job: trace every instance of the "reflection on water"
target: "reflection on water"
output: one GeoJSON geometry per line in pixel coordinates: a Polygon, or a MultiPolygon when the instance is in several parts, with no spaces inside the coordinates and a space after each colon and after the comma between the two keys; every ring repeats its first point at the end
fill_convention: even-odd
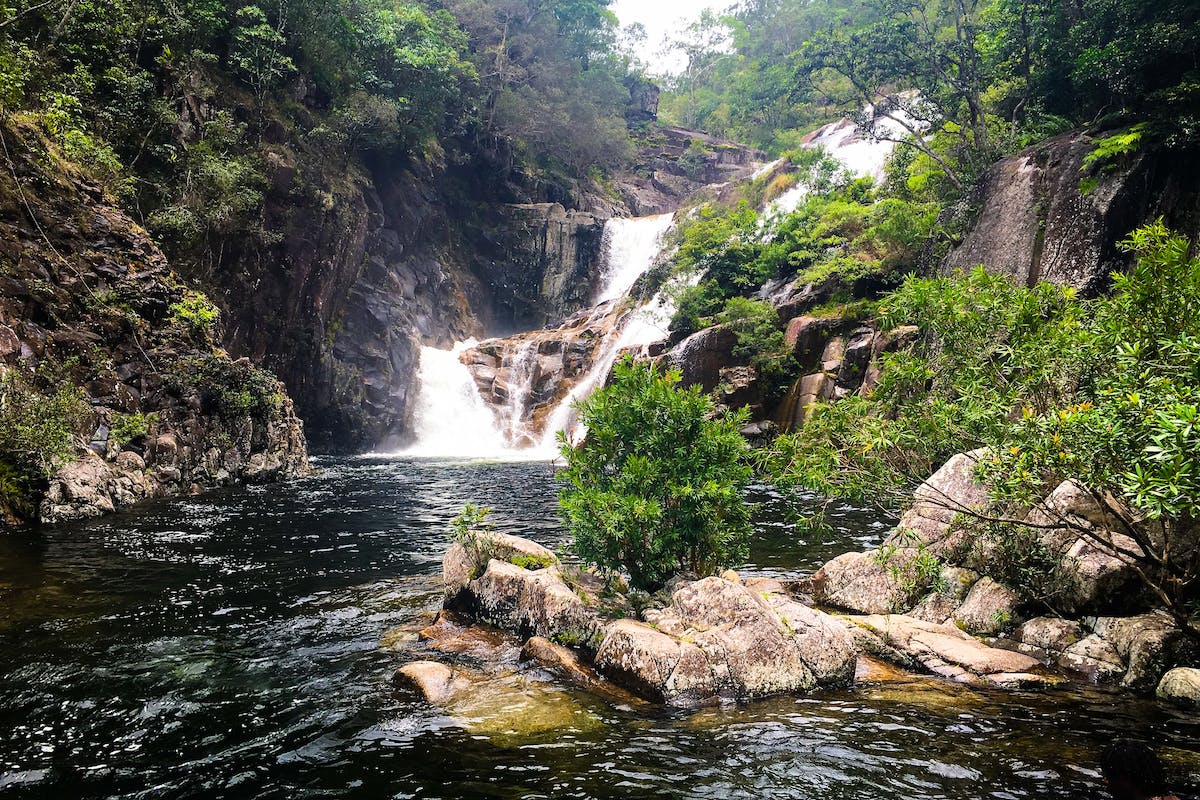
{"type": "MultiPolygon", "coordinates": [[[[1096,750],[1117,735],[1140,735],[1174,747],[1166,753],[1176,770],[1200,779],[1200,723],[1146,701],[1120,700],[1099,692],[1055,696],[987,694],[929,682],[776,700],[694,713],[634,710],[563,690],[543,674],[513,676],[504,695],[441,712],[393,691],[388,678],[401,656],[378,646],[382,635],[436,606],[446,523],[468,501],[491,505],[499,527],[555,546],[564,540],[553,511],[554,484],[546,464],[459,464],[364,460],[327,462],[321,476],[286,486],[257,487],[151,506],[106,520],[45,530],[40,538],[0,540],[0,796],[56,798],[598,797],[919,798],[1090,796],[1099,784],[1091,767],[1096,750]]],[[[760,489],[759,527],[747,571],[779,575],[808,571],[831,554],[877,542],[888,524],[869,513],[839,509],[828,534],[798,536],[787,525],[781,498],[760,489]]]]}

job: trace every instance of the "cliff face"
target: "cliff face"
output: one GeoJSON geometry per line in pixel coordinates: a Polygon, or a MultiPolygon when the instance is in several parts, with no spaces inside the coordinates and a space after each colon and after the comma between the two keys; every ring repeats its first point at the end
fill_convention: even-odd
{"type": "Polygon", "coordinates": [[[231,352],[248,357],[279,375],[293,396],[315,447],[328,450],[356,450],[402,442],[410,423],[420,345],[446,345],[483,331],[475,309],[485,308],[488,294],[456,247],[456,232],[435,169],[421,164],[369,171],[350,162],[341,169],[316,168],[301,155],[280,146],[271,161],[273,171],[264,220],[275,241],[268,248],[243,250],[207,278],[231,316],[225,343],[231,352]]]}
{"type": "Polygon", "coordinates": [[[93,516],[147,497],[186,493],[234,481],[261,481],[298,476],[308,470],[303,428],[279,382],[246,361],[235,361],[214,345],[218,332],[203,297],[187,291],[151,238],[31,128],[8,123],[0,131],[12,160],[0,177],[0,373],[7,394],[3,399],[6,453],[0,455],[9,480],[0,489],[0,518],[51,521],[93,516]],[[30,473],[20,444],[36,437],[49,438],[57,431],[74,443],[69,456],[47,467],[48,476],[30,473]],[[48,417],[35,400],[42,394],[57,396],[61,419],[48,417]]]}
{"type": "Polygon", "coordinates": [[[1151,149],[1095,169],[1084,165],[1098,141],[1085,133],[1076,132],[1056,137],[995,164],[987,173],[972,204],[976,211],[966,236],[945,262],[946,271],[984,264],[991,270],[1006,273],[1027,286],[1042,280],[1075,287],[1088,295],[1105,290],[1111,273],[1128,263],[1116,245],[1137,227],[1162,216],[1176,230],[1194,237],[1200,230],[1200,163],[1193,154],[1151,149]]]}

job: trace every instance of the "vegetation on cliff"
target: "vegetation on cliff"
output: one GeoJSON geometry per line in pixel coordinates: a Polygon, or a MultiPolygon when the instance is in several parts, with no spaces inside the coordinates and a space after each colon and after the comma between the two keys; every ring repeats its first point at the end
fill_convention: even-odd
{"type": "Polygon", "coordinates": [[[1195,55],[1200,48],[1200,9],[1185,0],[1157,3],[1128,0],[1061,1],[992,0],[946,3],[935,0],[818,0],[753,0],[735,6],[729,14],[703,16],[682,38],[689,65],[662,98],[664,117],[780,152],[795,146],[817,124],[882,101],[882,111],[902,105],[933,130],[932,140],[909,139],[950,181],[961,181],[1013,147],[1024,146],[1061,130],[1127,114],[1159,121],[1177,136],[1193,136],[1200,85],[1195,55]],[[898,90],[917,90],[919,97],[898,90]]]}

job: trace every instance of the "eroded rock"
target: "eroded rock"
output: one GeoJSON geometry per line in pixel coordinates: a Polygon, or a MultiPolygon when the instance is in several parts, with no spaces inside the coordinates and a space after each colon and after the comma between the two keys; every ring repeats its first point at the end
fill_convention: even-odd
{"type": "Polygon", "coordinates": [[[852,639],[841,625],[827,615],[775,593],[754,594],[743,585],[713,577],[682,585],[674,593],[669,607],[646,615],[647,623],[624,619],[609,625],[596,656],[596,667],[605,675],[649,699],[676,705],[696,705],[724,699],[745,699],[783,693],[808,691],[817,687],[848,685],[853,679],[855,655],[852,639]]]}

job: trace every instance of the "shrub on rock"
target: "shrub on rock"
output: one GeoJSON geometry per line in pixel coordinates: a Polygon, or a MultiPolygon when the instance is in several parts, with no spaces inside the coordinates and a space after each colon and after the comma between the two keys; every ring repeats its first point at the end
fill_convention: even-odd
{"type": "Polygon", "coordinates": [[[607,570],[625,570],[634,589],[656,590],[678,573],[710,574],[745,557],[750,526],[743,491],[751,477],[746,444],[738,429],[746,422],[745,413],[718,413],[712,400],[695,387],[680,388],[678,371],[663,372],[627,359],[616,365],[611,383],[580,406],[581,420],[588,430],[587,440],[577,448],[563,442],[562,453],[568,464],[562,475],[566,485],[559,494],[562,514],[574,537],[575,552],[586,562],[607,570]]]}

